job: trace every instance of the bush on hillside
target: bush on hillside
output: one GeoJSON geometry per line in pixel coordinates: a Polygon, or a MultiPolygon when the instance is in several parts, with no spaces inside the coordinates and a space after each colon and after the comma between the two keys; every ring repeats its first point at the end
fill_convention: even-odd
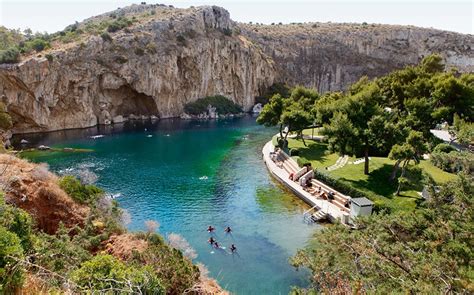
{"type": "Polygon", "coordinates": [[[0,102],[0,129],[5,130],[12,128],[13,124],[11,116],[6,112],[4,104],[0,102]]]}
{"type": "Polygon", "coordinates": [[[6,294],[10,293],[14,294],[16,289],[22,285],[24,277],[23,274],[24,270],[15,259],[21,259],[23,256],[23,250],[20,243],[20,240],[17,235],[9,231],[1,225],[0,227],[0,294],[6,294]]]}
{"type": "Polygon", "coordinates": [[[217,113],[222,114],[237,114],[242,112],[242,108],[238,105],[229,99],[221,95],[216,95],[214,96],[210,96],[202,98],[190,103],[186,104],[184,108],[185,112],[192,115],[197,115],[206,112],[209,105],[210,105],[216,108],[217,113]]]}
{"type": "Polygon", "coordinates": [[[59,186],[70,196],[76,201],[82,204],[92,204],[104,193],[103,190],[93,185],[85,185],[81,183],[78,179],[73,176],[63,176],[59,182],[59,186]]]}
{"type": "Polygon", "coordinates": [[[73,272],[72,277],[74,282],[79,286],[88,289],[92,292],[98,290],[128,290],[132,293],[147,294],[165,294],[164,288],[153,270],[149,267],[127,265],[110,255],[98,255],[82,264],[81,268],[73,272]]]}
{"type": "Polygon", "coordinates": [[[100,33],[102,34],[100,35],[103,40],[107,42],[111,42],[112,40],[111,36],[106,32],[102,32],[104,33],[100,33]]]}
{"type": "Polygon", "coordinates": [[[433,153],[449,153],[453,151],[456,151],[456,149],[452,146],[448,144],[444,143],[440,143],[433,149],[433,153]]]}
{"type": "Polygon", "coordinates": [[[111,33],[116,32],[122,29],[131,25],[132,23],[132,21],[125,17],[120,17],[111,23],[110,23],[107,28],[107,31],[111,33]]]}
{"type": "Polygon", "coordinates": [[[474,172],[474,154],[467,151],[452,151],[448,153],[442,152],[433,152],[430,157],[430,160],[433,165],[447,172],[456,173],[461,172],[459,171],[464,171],[468,174],[474,172]]]}
{"type": "Polygon", "coordinates": [[[11,47],[3,51],[2,49],[0,52],[0,64],[5,63],[14,63],[18,62],[19,58],[19,50],[15,47],[11,47]]]}
{"type": "Polygon", "coordinates": [[[50,46],[49,42],[41,38],[36,38],[29,42],[28,46],[35,50],[36,52],[40,52],[49,47],[51,47],[50,46]]]}

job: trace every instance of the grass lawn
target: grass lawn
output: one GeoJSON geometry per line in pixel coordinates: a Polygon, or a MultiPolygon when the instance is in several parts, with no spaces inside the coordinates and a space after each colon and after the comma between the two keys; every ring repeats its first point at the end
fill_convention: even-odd
{"type": "Polygon", "coordinates": [[[337,154],[327,154],[327,144],[314,141],[310,140],[305,140],[307,145],[306,147],[301,140],[292,139],[288,139],[288,144],[290,148],[297,148],[299,151],[299,158],[304,162],[311,162],[313,167],[319,169],[323,169],[336,163],[336,162],[339,157],[337,154]]]}
{"type": "Polygon", "coordinates": [[[308,129],[304,129],[303,132],[304,135],[320,135],[319,132],[319,130],[322,128],[320,127],[316,127],[318,128],[310,129],[312,128],[308,129]]]}
{"type": "MultiPolygon", "coordinates": [[[[419,193],[423,188],[422,182],[417,182],[403,190],[399,196],[394,195],[397,188],[396,182],[390,183],[389,177],[393,168],[394,161],[384,157],[371,157],[369,164],[370,175],[364,175],[364,164],[347,164],[343,167],[332,171],[325,171],[325,167],[333,165],[340,156],[336,154],[327,154],[327,144],[308,140],[306,140],[307,146],[305,146],[301,140],[289,139],[289,148],[298,148],[299,152],[299,156],[303,161],[311,162],[313,167],[353,186],[358,189],[372,192],[384,197],[382,201],[394,209],[410,210],[416,208],[416,202],[420,197],[419,193]]],[[[418,166],[431,176],[437,183],[443,183],[455,178],[455,174],[447,173],[432,165],[429,161],[423,160],[418,166]]],[[[354,161],[354,158],[350,158],[349,162],[354,161]]]]}

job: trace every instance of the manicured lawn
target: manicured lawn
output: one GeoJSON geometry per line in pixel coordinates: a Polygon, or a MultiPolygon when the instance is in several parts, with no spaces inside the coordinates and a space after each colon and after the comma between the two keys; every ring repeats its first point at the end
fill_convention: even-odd
{"type": "MultiPolygon", "coordinates": [[[[369,164],[369,175],[364,175],[364,164],[347,164],[343,167],[329,172],[325,168],[334,164],[340,156],[336,154],[328,154],[326,144],[309,140],[306,140],[307,146],[305,147],[301,140],[289,139],[289,148],[298,148],[299,152],[299,157],[305,162],[311,162],[313,167],[351,185],[360,190],[369,191],[384,197],[383,202],[387,205],[395,209],[409,210],[416,208],[416,201],[421,198],[419,193],[423,188],[423,184],[419,181],[404,189],[398,197],[393,194],[396,192],[397,186],[396,181],[390,183],[389,178],[392,171],[395,161],[382,157],[371,157],[369,164]]],[[[443,183],[455,178],[454,174],[445,172],[434,166],[428,160],[422,160],[418,166],[431,176],[437,183],[443,183]]],[[[349,162],[355,161],[355,158],[350,158],[349,162]]]]}
{"type": "Polygon", "coordinates": [[[311,128],[309,129],[305,129],[303,130],[303,134],[308,135],[320,135],[319,132],[319,130],[322,128],[320,127],[312,129],[311,128]]]}
{"type": "Polygon", "coordinates": [[[339,157],[337,154],[327,154],[327,144],[314,141],[310,140],[306,140],[306,147],[301,140],[289,139],[288,144],[290,148],[298,148],[299,152],[299,156],[303,162],[311,162],[312,166],[318,169],[323,169],[336,163],[336,162],[339,157]]]}

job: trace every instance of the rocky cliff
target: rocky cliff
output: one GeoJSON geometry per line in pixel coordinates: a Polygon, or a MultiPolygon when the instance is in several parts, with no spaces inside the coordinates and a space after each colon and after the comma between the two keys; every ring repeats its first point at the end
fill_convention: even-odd
{"type": "Polygon", "coordinates": [[[474,71],[474,36],[451,32],[407,26],[380,25],[374,24],[347,24],[311,23],[309,24],[270,25],[258,25],[242,24],[244,35],[261,46],[264,52],[274,60],[276,67],[276,80],[290,85],[301,84],[305,86],[315,88],[320,92],[345,89],[349,85],[365,75],[371,78],[383,75],[389,72],[411,64],[417,64],[423,57],[433,53],[438,53],[443,56],[447,65],[464,72],[474,71]]]}
{"type": "Polygon", "coordinates": [[[186,103],[208,95],[223,94],[249,110],[254,105],[254,97],[275,82],[284,82],[290,85],[301,84],[317,88],[320,92],[343,89],[363,75],[374,77],[409,64],[415,64],[425,55],[438,51],[444,56],[448,65],[455,66],[462,71],[474,71],[474,36],[422,28],[379,25],[329,24],[254,25],[234,23],[226,10],[218,7],[203,7],[180,9],[159,5],[135,5],[86,20],[79,25],[84,28],[95,22],[120,15],[131,16],[136,20],[130,27],[108,35],[90,34],[75,42],[63,45],[56,44],[46,52],[22,58],[20,64],[0,68],[0,98],[5,102],[14,122],[13,133],[53,130],[93,126],[99,123],[121,122],[125,118],[157,116],[161,118],[179,116],[186,103]]]}
{"type": "Polygon", "coordinates": [[[262,51],[243,36],[231,34],[234,25],[225,9],[214,7],[204,7],[193,9],[178,9],[148,6],[148,10],[156,10],[155,17],[138,21],[126,30],[110,34],[112,40],[93,35],[64,49],[53,49],[48,52],[54,58],[47,60],[45,53],[25,59],[19,64],[0,70],[0,94],[14,120],[14,133],[94,126],[99,123],[108,123],[132,116],[154,116],[163,118],[179,116],[186,103],[208,95],[221,94],[231,98],[247,110],[253,106],[254,98],[260,91],[272,84],[275,71],[272,62],[262,51]]]}

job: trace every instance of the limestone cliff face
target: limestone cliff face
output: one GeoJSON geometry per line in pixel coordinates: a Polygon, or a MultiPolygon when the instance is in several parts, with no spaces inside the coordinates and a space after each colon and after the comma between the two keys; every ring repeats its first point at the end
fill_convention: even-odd
{"type": "Polygon", "coordinates": [[[181,114],[186,103],[208,95],[220,94],[229,97],[248,110],[254,105],[254,97],[275,82],[284,82],[290,85],[301,84],[318,89],[320,92],[343,89],[364,75],[375,77],[409,64],[415,64],[424,56],[434,52],[441,52],[449,66],[455,66],[462,71],[474,71],[474,36],[422,28],[398,26],[341,24],[301,24],[266,26],[260,25],[238,24],[231,20],[227,11],[218,7],[204,7],[181,9],[152,5],[134,5],[123,9],[86,20],[82,24],[118,13],[137,16],[148,15],[128,28],[110,34],[112,41],[92,35],[76,43],[57,45],[42,54],[23,58],[20,64],[0,67],[0,96],[14,120],[14,133],[87,127],[102,123],[119,122],[128,117],[141,116],[173,117],[181,114]],[[46,54],[53,55],[52,61],[45,58],[46,54]]]}
{"type": "Polygon", "coordinates": [[[84,127],[121,120],[120,116],[155,116],[163,118],[179,116],[187,102],[209,95],[221,94],[231,98],[247,110],[253,106],[255,97],[259,92],[272,84],[275,71],[271,60],[243,36],[231,35],[234,25],[226,10],[216,7],[204,7],[195,9],[179,10],[165,7],[161,9],[172,10],[170,17],[152,19],[111,35],[114,40],[106,41],[99,36],[92,36],[82,43],[65,50],[52,50],[53,60],[49,61],[43,57],[32,57],[19,64],[0,71],[0,94],[14,120],[14,133],[84,127]]]}
{"type": "Polygon", "coordinates": [[[418,63],[423,57],[433,53],[438,53],[443,56],[448,67],[455,67],[464,72],[474,71],[474,36],[450,32],[406,26],[317,23],[311,24],[269,25],[256,25],[242,24],[244,35],[261,45],[265,53],[272,57],[275,62],[277,71],[277,80],[291,85],[300,84],[317,89],[321,92],[345,89],[349,85],[365,75],[371,78],[383,75],[389,72],[407,65],[418,63]]]}

